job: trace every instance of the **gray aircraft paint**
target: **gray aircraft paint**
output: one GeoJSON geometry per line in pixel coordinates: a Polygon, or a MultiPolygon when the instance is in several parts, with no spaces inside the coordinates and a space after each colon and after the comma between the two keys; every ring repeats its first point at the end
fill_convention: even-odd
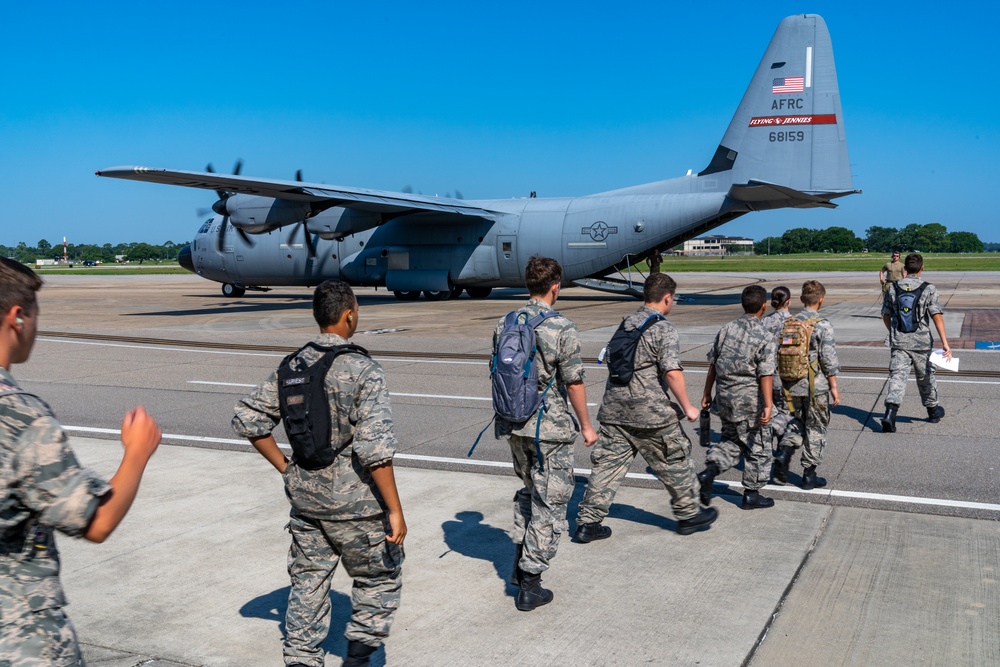
{"type": "Polygon", "coordinates": [[[199,230],[184,263],[205,278],[224,283],[224,292],[262,286],[314,285],[328,278],[341,278],[355,285],[385,286],[392,291],[446,293],[455,288],[523,287],[523,271],[529,257],[538,253],[561,261],[566,283],[604,276],[641,258],[652,247],[668,248],[750,212],[787,207],[834,207],[832,199],[854,193],[831,41],[823,18],[815,15],[795,15],[781,21],[728,128],[707,167],[697,174],[577,198],[538,198],[470,201],[365,189],[207,173],[128,167],[100,170],[97,175],[224,191],[227,195],[216,204],[217,215],[199,230]],[[301,230],[289,226],[303,223],[314,241],[315,256],[310,258],[301,230]],[[218,248],[219,230],[229,215],[222,251],[218,248]],[[250,247],[234,227],[254,235],[250,247]]]}

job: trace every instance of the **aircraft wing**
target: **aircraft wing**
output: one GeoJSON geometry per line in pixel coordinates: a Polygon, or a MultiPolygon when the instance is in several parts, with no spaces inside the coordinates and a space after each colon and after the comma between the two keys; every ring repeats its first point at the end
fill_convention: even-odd
{"type": "Polygon", "coordinates": [[[320,208],[344,207],[396,217],[415,213],[438,212],[496,220],[502,216],[503,212],[486,209],[458,199],[417,195],[380,190],[353,188],[295,181],[286,181],[202,172],[178,171],[135,166],[127,166],[98,170],[95,175],[100,176],[259,196],[285,200],[320,204],[320,208]]]}

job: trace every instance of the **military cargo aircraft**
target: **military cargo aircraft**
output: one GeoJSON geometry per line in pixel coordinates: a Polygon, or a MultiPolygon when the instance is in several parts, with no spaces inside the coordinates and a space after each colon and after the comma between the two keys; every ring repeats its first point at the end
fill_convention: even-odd
{"type": "Polygon", "coordinates": [[[311,286],[335,277],[357,286],[386,286],[399,300],[455,298],[465,290],[471,298],[486,298],[494,287],[523,287],[526,261],[537,253],[560,261],[566,282],[609,291],[637,294],[635,284],[612,277],[656,248],[668,248],[751,212],[781,208],[835,207],[831,200],[854,193],[832,47],[825,21],[818,15],[795,15],[781,21],[724,136],[705,170],[678,178],[579,197],[470,200],[320,184],[242,177],[238,166],[232,175],[135,167],[102,168],[96,175],[216,190],[215,216],[205,222],[180,257],[180,264],[201,276],[222,283],[223,295],[236,297],[275,286],[311,286]]]}

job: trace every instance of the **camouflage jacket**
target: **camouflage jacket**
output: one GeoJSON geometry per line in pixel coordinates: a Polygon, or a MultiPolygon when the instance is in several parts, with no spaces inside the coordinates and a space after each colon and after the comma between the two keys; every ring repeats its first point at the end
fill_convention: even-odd
{"type": "MultiPolygon", "coordinates": [[[[783,328],[785,320],[791,317],[791,313],[786,309],[780,309],[772,312],[761,319],[761,324],[773,337],[776,352],[779,344],[779,335],[783,328]]],[[[772,388],[774,392],[781,393],[781,382],[777,367],[777,359],[772,388]]]]}
{"type": "MultiPolygon", "coordinates": [[[[60,565],[54,530],[74,537],[82,535],[90,524],[102,496],[112,488],[92,471],[80,467],[63,431],[46,403],[33,395],[16,393],[0,397],[0,619],[4,609],[14,610],[25,606],[34,611],[64,606],[66,602],[59,579],[60,565]]],[[[0,392],[17,390],[18,386],[9,372],[0,367],[0,392]]]]}
{"type": "Polygon", "coordinates": [[[720,417],[725,420],[735,422],[755,419],[763,408],[758,379],[774,373],[776,360],[774,337],[761,325],[761,321],[751,314],[746,314],[722,327],[707,355],[708,362],[715,365],[716,377],[716,400],[720,417]]]}
{"type": "MultiPolygon", "coordinates": [[[[639,340],[634,359],[634,374],[630,383],[624,387],[607,382],[598,418],[599,423],[641,428],[655,428],[678,423],[678,414],[668,395],[664,376],[668,371],[682,370],[679,352],[679,336],[675,327],[664,319],[650,325],[639,340]]],[[[638,328],[652,315],[660,315],[658,310],[644,306],[624,320],[625,331],[632,331],[638,328]]]]}
{"type": "MultiPolygon", "coordinates": [[[[348,353],[336,357],[326,377],[325,384],[330,403],[331,444],[335,450],[346,444],[330,466],[316,470],[306,470],[295,464],[294,455],[283,475],[286,494],[293,508],[300,513],[311,518],[334,520],[356,519],[377,516],[383,513],[383,502],[368,468],[392,461],[397,445],[393,429],[388,389],[383,370],[378,363],[360,354],[348,353]]],[[[247,397],[237,403],[232,423],[233,430],[242,437],[253,438],[270,434],[280,420],[277,374],[276,370],[247,397]]],[[[324,346],[344,345],[346,340],[334,334],[321,334],[313,341],[324,346]]],[[[320,359],[322,353],[312,348],[304,348],[296,359],[310,365],[320,359]]]]}
{"type": "MultiPolygon", "coordinates": [[[[897,320],[895,310],[896,293],[893,287],[888,288],[883,298],[882,317],[891,317],[890,336],[890,346],[896,349],[922,351],[928,351],[932,349],[933,341],[930,325],[931,320],[934,315],[943,313],[936,287],[932,284],[928,283],[917,303],[917,313],[919,317],[917,330],[911,333],[904,333],[897,330],[897,320]]],[[[896,283],[901,287],[917,288],[924,280],[919,276],[907,276],[896,283]]]]}
{"type": "MultiPolygon", "coordinates": [[[[561,315],[544,320],[535,330],[538,362],[539,394],[555,376],[555,381],[546,395],[547,407],[539,431],[539,439],[551,442],[573,442],[579,430],[574,418],[570,415],[565,385],[584,381],[584,370],[578,333],[574,323],[561,315]]],[[[514,424],[497,417],[494,430],[496,438],[514,435],[535,438],[538,417],[538,412],[522,425],[514,424]]],[[[532,299],[518,311],[527,313],[529,318],[553,309],[541,299],[532,299]]],[[[499,336],[503,329],[504,318],[500,318],[496,326],[493,338],[493,349],[496,350],[499,336]]]]}
{"type": "MultiPolygon", "coordinates": [[[[836,349],[836,342],[832,324],[814,309],[805,308],[794,316],[800,320],[806,320],[810,318],[821,318],[814,326],[809,345],[809,360],[811,365],[818,370],[814,379],[814,389],[816,394],[824,394],[829,392],[829,382],[827,378],[835,376],[839,373],[840,367],[836,349]]],[[[782,382],[783,386],[793,396],[809,396],[809,381],[807,377],[794,382],[782,382]]]]}

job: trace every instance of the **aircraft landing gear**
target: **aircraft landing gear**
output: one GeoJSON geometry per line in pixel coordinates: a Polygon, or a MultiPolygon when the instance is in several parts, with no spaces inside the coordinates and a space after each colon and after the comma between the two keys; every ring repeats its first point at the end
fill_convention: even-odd
{"type": "Polygon", "coordinates": [[[221,289],[224,296],[230,298],[238,298],[244,296],[246,291],[245,289],[230,283],[223,283],[221,289]]]}
{"type": "Polygon", "coordinates": [[[456,299],[460,297],[464,289],[465,288],[459,287],[453,287],[448,298],[451,299],[456,299]]]}
{"type": "Polygon", "coordinates": [[[483,299],[487,298],[491,294],[492,288],[490,287],[467,287],[466,290],[470,297],[474,299],[483,299]]]}
{"type": "Polygon", "coordinates": [[[402,301],[413,301],[419,299],[421,292],[419,291],[393,291],[393,294],[397,300],[402,301]]]}
{"type": "Polygon", "coordinates": [[[439,291],[433,290],[426,290],[423,292],[425,297],[428,301],[441,301],[446,300],[450,298],[452,293],[450,290],[439,291]]]}

